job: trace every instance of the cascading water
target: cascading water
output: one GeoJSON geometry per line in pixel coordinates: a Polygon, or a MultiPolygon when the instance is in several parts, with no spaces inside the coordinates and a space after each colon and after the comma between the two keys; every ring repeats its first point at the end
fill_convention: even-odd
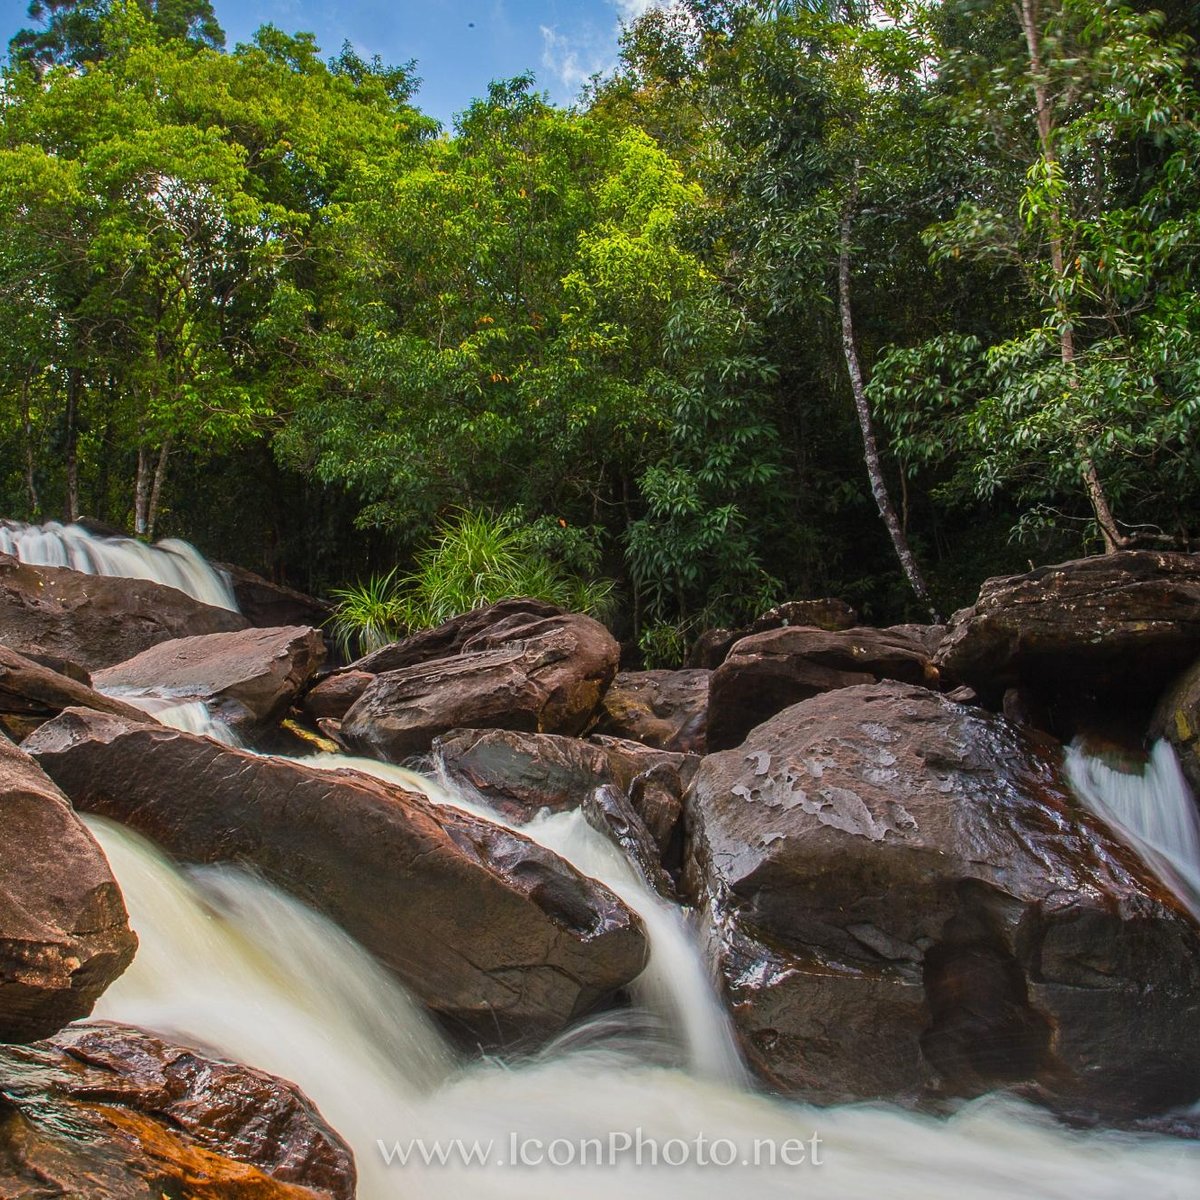
{"type": "Polygon", "coordinates": [[[1114,766],[1101,757],[1087,753],[1079,742],[1066,750],[1065,767],[1070,784],[1084,805],[1140,856],[1153,873],[1185,904],[1192,915],[1200,922],[1200,814],[1173,748],[1163,739],[1156,743],[1140,773],[1114,766]]]}
{"type": "Polygon", "coordinates": [[[95,536],[76,524],[64,526],[54,521],[40,526],[7,521],[0,523],[0,551],[32,565],[66,567],[88,574],[149,580],[170,586],[206,604],[238,612],[238,606],[230,585],[189,543],[178,539],[165,539],[150,547],[131,538],[95,536]]]}
{"type": "Polygon", "coordinates": [[[211,738],[226,745],[241,748],[244,742],[229,725],[214,716],[207,703],[197,700],[182,701],[166,696],[112,688],[104,690],[106,694],[123,701],[155,718],[159,723],[181,731],[211,738]]]}
{"type": "Polygon", "coordinates": [[[822,1109],[785,1104],[652,1062],[626,1044],[575,1037],[525,1063],[459,1062],[421,1011],[367,955],[331,923],[237,868],[206,868],[183,876],[144,841],[108,821],[88,819],[120,882],[142,944],[133,966],[103,995],[97,1015],[162,1031],[296,1081],[356,1150],[361,1200],[489,1198],[622,1200],[727,1200],[731,1188],[768,1200],[801,1195],[818,1200],[876,1200],[881,1195],[937,1200],[1009,1200],[1016,1195],[1054,1200],[1192,1197],[1200,1174],[1200,1146],[1152,1137],[1068,1132],[1044,1114],[1011,1101],[985,1098],[945,1121],[869,1105],[822,1109]]]}

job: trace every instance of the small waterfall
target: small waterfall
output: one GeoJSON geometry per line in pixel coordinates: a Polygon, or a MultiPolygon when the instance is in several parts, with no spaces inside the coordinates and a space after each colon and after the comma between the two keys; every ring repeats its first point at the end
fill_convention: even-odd
{"type": "Polygon", "coordinates": [[[369,759],[331,754],[303,760],[305,765],[329,769],[350,768],[425,794],[436,803],[450,805],[519,832],[565,859],[583,874],[604,884],[641,918],[649,936],[651,952],[647,966],[632,987],[635,998],[670,1031],[680,1031],[689,1068],[695,1073],[726,1084],[740,1084],[746,1077],[729,1018],[712,983],[683,912],[647,887],[621,851],[587,822],[579,810],[540,814],[526,824],[513,823],[488,805],[480,796],[468,797],[444,781],[436,783],[414,771],[369,759]]]}
{"type": "Polygon", "coordinates": [[[51,522],[41,526],[6,521],[0,523],[0,551],[32,565],[70,568],[88,574],[145,579],[173,587],[206,604],[238,612],[238,606],[230,584],[188,543],[178,539],[165,539],[150,547],[131,538],[94,536],[82,527],[51,522]]]}
{"type": "Polygon", "coordinates": [[[1200,813],[1171,744],[1162,739],[1155,744],[1141,773],[1118,769],[1100,757],[1088,754],[1078,742],[1066,750],[1065,767],[1070,784],[1086,808],[1112,829],[1183,902],[1194,917],[1200,922],[1200,813]]]}
{"type": "Polygon", "coordinates": [[[182,700],[158,694],[111,688],[104,693],[143,711],[164,725],[181,731],[211,738],[228,746],[240,748],[244,746],[243,740],[233,728],[214,716],[206,703],[198,700],[182,700]]]}
{"type": "Polygon", "coordinates": [[[424,1014],[373,961],[335,926],[253,876],[229,866],[180,873],[146,842],[109,821],[87,818],[121,884],[141,945],[134,964],[102,997],[96,1015],[142,1025],[294,1080],[356,1150],[360,1200],[455,1200],[465,1194],[483,1200],[612,1200],[723,1200],[742,1192],[763,1200],[871,1200],[884,1195],[902,1200],[1078,1200],[1193,1196],[1200,1173],[1200,1146],[1159,1137],[1064,1131],[1045,1114],[1010,1100],[984,1098],[946,1121],[869,1104],[820,1109],[772,1100],[649,1062],[643,1055],[598,1043],[576,1054],[560,1050],[523,1063],[458,1062],[424,1014]],[[570,1148],[610,1147],[614,1137],[672,1152],[674,1159],[635,1158],[632,1147],[597,1164],[554,1166],[570,1148]],[[768,1165],[773,1147],[813,1148],[820,1164],[768,1165]],[[540,1166],[510,1156],[513,1147],[543,1159],[540,1166]],[[406,1166],[396,1159],[397,1147],[411,1153],[406,1166]],[[414,1140],[435,1154],[426,1163],[414,1140]],[[687,1146],[692,1149],[685,1165],[674,1165],[687,1146]],[[699,1138],[712,1154],[705,1164],[699,1138]]]}

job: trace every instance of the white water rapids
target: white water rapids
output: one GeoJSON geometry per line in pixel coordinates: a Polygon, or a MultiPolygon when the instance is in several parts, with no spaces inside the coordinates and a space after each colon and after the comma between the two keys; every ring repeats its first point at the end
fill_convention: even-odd
{"type": "MultiPolygon", "coordinates": [[[[143,840],[107,821],[89,818],[121,884],[141,946],[134,964],[103,996],[96,1015],[156,1029],[296,1081],[356,1152],[361,1200],[455,1200],[459,1197],[604,1200],[729,1200],[729,1195],[847,1200],[910,1197],[914,1200],[1078,1200],[1195,1200],[1200,1194],[1200,1145],[1156,1137],[1067,1131],[1037,1109],[994,1097],[970,1103],[948,1120],[868,1104],[820,1109],[775,1101],[745,1090],[726,1019],[680,915],[644,887],[618,853],[575,812],[538,817],[522,830],[608,884],[642,914],[652,938],[652,962],[634,989],[637,1003],[677,1036],[685,1066],[665,1066],[662,1042],[647,1035],[647,1017],[631,1012],[605,1014],[523,1062],[462,1062],[400,986],[337,927],[259,879],[233,867],[179,871],[143,840]]],[[[364,769],[472,811],[481,807],[398,768],[330,757],[321,765],[364,769]]]]}
{"type": "Polygon", "coordinates": [[[170,586],[206,604],[238,612],[238,606],[229,583],[188,543],[178,539],[165,539],[151,546],[130,538],[97,536],[77,525],[67,525],[51,522],[41,526],[4,521],[0,523],[0,553],[10,554],[31,565],[70,568],[86,574],[145,579],[170,586]]]}

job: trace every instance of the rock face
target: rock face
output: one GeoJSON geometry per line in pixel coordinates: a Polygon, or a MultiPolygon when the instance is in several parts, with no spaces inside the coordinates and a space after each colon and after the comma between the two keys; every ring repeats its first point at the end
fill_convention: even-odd
{"type": "Polygon", "coordinates": [[[783,627],[752,635],[738,642],[711,680],[708,719],[708,749],[721,750],[738,745],[750,730],[784,708],[822,692],[889,679],[912,683],[931,683],[936,679],[924,641],[910,635],[864,627],[838,633],[810,627],[783,627]]]}
{"type": "Polygon", "coordinates": [[[713,670],[721,665],[734,645],[744,638],[767,630],[790,626],[805,626],[818,628],[833,632],[851,629],[859,625],[859,615],[848,603],[836,598],[789,601],[768,610],[748,626],[734,630],[721,628],[705,631],[697,641],[689,658],[689,666],[713,670]]]}
{"type": "Polygon", "coordinates": [[[437,768],[451,784],[479,794],[487,803],[511,819],[524,822],[544,808],[556,812],[579,808],[594,788],[609,783],[628,794],[639,776],[656,768],[673,772],[678,794],[696,771],[697,758],[651,750],[637,743],[608,738],[585,741],[567,737],[496,730],[460,730],[436,740],[432,755],[437,768]]]}
{"type": "Polygon", "coordinates": [[[248,862],[281,887],[329,915],[402,979],[418,997],[461,1034],[493,1044],[552,1034],[623,987],[641,970],[647,950],[641,923],[615,896],[548,851],[515,833],[352,771],[331,772],[224,748],[213,741],[161,728],[137,727],[80,710],[68,710],[25,743],[79,808],[119,819],[187,862],[248,862]]]}
{"type": "Polygon", "coordinates": [[[243,629],[249,625],[242,615],[201,603],[173,588],[145,580],[86,575],[69,569],[31,566],[6,555],[0,555],[0,642],[23,654],[67,659],[93,671],[130,658],[153,645],[179,637],[243,629]]]}
{"type": "Polygon", "coordinates": [[[1150,731],[1151,738],[1165,737],[1175,748],[1182,768],[1195,795],[1200,797],[1200,663],[1196,663],[1182,676],[1163,698],[1154,717],[1150,731]]]}
{"type": "Polygon", "coordinates": [[[1146,551],[1125,551],[1039,569],[1024,575],[986,580],[975,606],[956,613],[934,661],[947,678],[970,685],[987,704],[997,707],[1006,689],[1018,688],[1037,700],[1052,728],[1066,737],[1104,708],[1149,711],[1167,686],[1200,655],[1200,556],[1146,551]]]}
{"type": "Polygon", "coordinates": [[[705,758],[687,797],[693,833],[688,883],[713,915],[711,945],[751,1059],[766,1078],[785,1091],[824,1102],[861,1098],[918,1100],[939,1094],[975,1094],[1001,1085],[1029,1086],[1059,1102],[1138,1114],[1193,1100],[1200,1091],[1200,930],[1142,866],[1071,798],[1057,767],[1002,718],[959,706],[923,688],[887,682],[824,694],[786,710],[753,731],[742,747],[705,758]]]}
{"type": "Polygon", "coordinates": [[[655,748],[685,753],[704,754],[710,672],[701,669],[674,671],[661,670],[619,673],[606,693],[594,727],[595,732],[633,740],[655,748]]]}
{"type": "Polygon", "coordinates": [[[67,1028],[52,1039],[23,1047],[0,1048],[0,1195],[45,1200],[161,1200],[165,1197],[202,1197],[206,1200],[353,1200],[356,1176],[352,1154],[295,1086],[259,1071],[209,1057],[133,1028],[103,1022],[67,1028]]]}
{"type": "Polygon", "coordinates": [[[333,609],[331,604],[286,586],[274,583],[251,571],[235,565],[214,562],[212,567],[228,577],[241,613],[252,626],[260,628],[277,628],[285,626],[305,626],[322,627],[332,614],[333,609]]]}
{"type": "Polygon", "coordinates": [[[129,660],[94,674],[94,684],[115,696],[153,694],[183,701],[199,700],[207,703],[215,715],[234,728],[247,730],[272,724],[286,713],[296,695],[325,659],[324,639],[318,630],[301,625],[274,629],[252,629],[183,638],[154,646],[129,660]]]}
{"type": "Polygon", "coordinates": [[[74,678],[43,666],[5,647],[0,645],[0,728],[17,742],[38,726],[68,707],[84,707],[113,714],[135,722],[147,720],[139,710],[121,701],[102,694],[74,678]]]}
{"type": "MultiPolygon", "coordinates": [[[[397,763],[428,750],[436,736],[456,728],[493,728],[574,735],[586,728],[616,672],[620,646],[601,624],[585,616],[570,614],[540,616],[523,610],[493,622],[459,642],[458,635],[468,625],[463,617],[454,638],[458,652],[386,670],[372,682],[344,716],[339,733],[340,741],[357,752],[397,763]]],[[[467,615],[479,622],[487,610],[467,615]]],[[[434,641],[431,630],[426,650],[434,641]]]]}
{"type": "Polygon", "coordinates": [[[103,853],[60,792],[31,759],[0,736],[0,1042],[26,1042],[47,1036],[71,1021],[88,1015],[100,994],[131,962],[138,942],[129,927],[123,900],[103,853]]]}
{"type": "Polygon", "coordinates": [[[314,722],[324,719],[341,720],[375,678],[373,674],[358,670],[348,670],[333,674],[319,682],[308,691],[303,700],[304,710],[314,722]]]}

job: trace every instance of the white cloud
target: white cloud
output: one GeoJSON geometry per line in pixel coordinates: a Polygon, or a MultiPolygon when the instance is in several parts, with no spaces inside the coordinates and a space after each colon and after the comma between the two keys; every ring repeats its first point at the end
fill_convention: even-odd
{"type": "Polygon", "coordinates": [[[644,15],[649,9],[668,7],[672,0],[609,0],[610,4],[616,9],[622,21],[629,23],[644,15]]]}

